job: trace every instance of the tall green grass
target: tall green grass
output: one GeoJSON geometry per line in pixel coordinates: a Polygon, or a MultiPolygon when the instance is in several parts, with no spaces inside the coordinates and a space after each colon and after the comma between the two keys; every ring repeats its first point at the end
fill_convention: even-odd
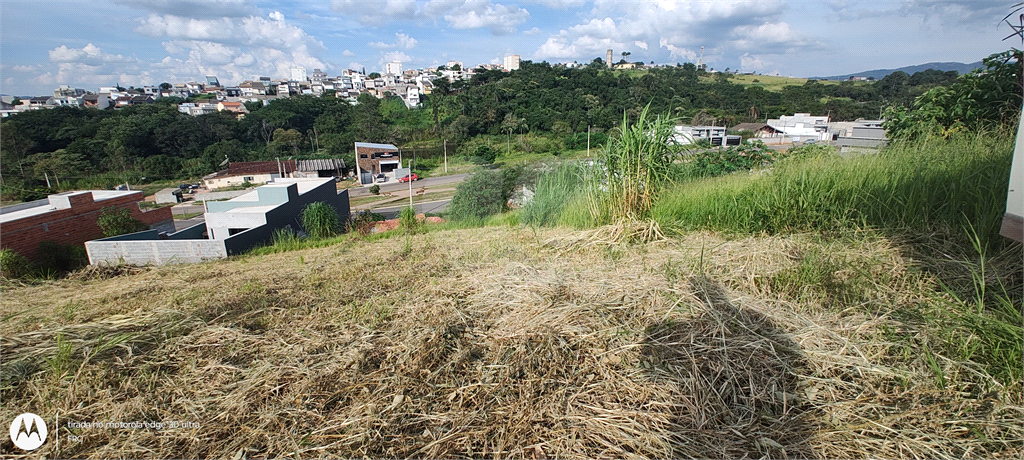
{"type": "Polygon", "coordinates": [[[778,232],[866,228],[909,230],[928,233],[937,232],[963,235],[965,229],[973,227],[985,245],[999,244],[998,230],[1004,210],[1014,141],[1007,133],[983,132],[949,138],[927,138],[914,142],[897,143],[876,155],[865,155],[845,159],[838,156],[816,156],[792,159],[778,163],[771,170],[741,173],[685,183],[665,193],[652,209],[652,217],[662,225],[682,230],[705,229],[740,232],[778,232]]]}

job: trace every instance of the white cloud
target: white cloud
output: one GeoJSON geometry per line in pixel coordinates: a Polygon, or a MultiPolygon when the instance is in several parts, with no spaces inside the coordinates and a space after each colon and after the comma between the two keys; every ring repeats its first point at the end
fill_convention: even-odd
{"type": "Polygon", "coordinates": [[[715,47],[717,52],[706,55],[705,61],[711,62],[728,56],[734,60],[742,53],[759,54],[798,52],[824,49],[824,44],[790,28],[787,23],[780,20],[787,5],[779,2],[762,2],[749,0],[683,1],[662,0],[645,2],[622,2],[611,0],[598,0],[578,23],[551,35],[534,53],[535,59],[579,59],[585,62],[595,57],[604,57],[606,49],[631,51],[634,59],[646,61],[665,61],[695,60],[701,46],[715,47]]]}
{"type": "Polygon", "coordinates": [[[80,49],[74,48],[69,48],[65,45],[53,49],[48,52],[49,60],[58,63],[71,63],[82,64],[90,66],[98,66],[110,63],[124,63],[137,62],[137,60],[120,55],[114,55],[102,52],[100,48],[90,43],[80,49]]]}
{"type": "Polygon", "coordinates": [[[540,34],[543,32],[538,27],[534,27],[530,29],[523,32],[523,35],[530,36],[535,36],[540,34]]]}
{"type": "Polygon", "coordinates": [[[454,29],[488,28],[495,35],[507,35],[515,32],[515,26],[526,21],[530,13],[525,9],[513,6],[508,6],[500,4],[493,4],[488,0],[467,0],[462,6],[445,15],[444,18],[454,29]]]}
{"type": "Polygon", "coordinates": [[[348,57],[352,57],[356,55],[356,54],[351,51],[347,49],[346,49],[342,52],[342,56],[348,57]]]}
{"type": "Polygon", "coordinates": [[[238,18],[195,19],[168,15],[159,16],[154,14],[141,19],[136,31],[147,36],[169,39],[161,43],[168,54],[159,64],[174,76],[184,79],[194,79],[198,75],[215,74],[227,81],[242,81],[255,75],[286,76],[292,66],[302,66],[308,68],[330,68],[318,57],[327,50],[324,45],[297,26],[291,25],[279,11],[274,11],[265,17],[253,16],[238,18]]]}
{"type": "Polygon", "coordinates": [[[372,48],[381,50],[392,49],[403,49],[408,50],[413,48],[417,45],[417,40],[407,35],[400,33],[395,33],[396,39],[395,43],[373,42],[367,44],[372,48]]]}
{"type": "Polygon", "coordinates": [[[413,61],[412,57],[401,51],[390,51],[382,54],[380,60],[377,62],[382,70],[386,63],[397,61],[404,63],[407,63],[413,61]]]}

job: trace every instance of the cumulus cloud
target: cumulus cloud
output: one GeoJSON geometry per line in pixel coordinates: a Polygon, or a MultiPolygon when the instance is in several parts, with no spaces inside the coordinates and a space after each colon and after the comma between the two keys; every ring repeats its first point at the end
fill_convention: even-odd
{"type": "Polygon", "coordinates": [[[289,23],[282,12],[274,11],[264,16],[229,17],[205,19],[153,14],[141,19],[135,30],[142,35],[168,39],[161,43],[168,54],[158,65],[176,78],[193,79],[198,75],[215,74],[228,81],[240,81],[251,78],[255,75],[287,76],[291,67],[298,66],[309,68],[329,68],[319,57],[327,48],[320,42],[300,28],[289,23]]]}
{"type": "Polygon", "coordinates": [[[454,29],[488,28],[494,35],[506,35],[516,32],[515,26],[526,21],[530,13],[525,9],[513,6],[508,6],[500,4],[493,4],[488,0],[467,0],[465,4],[445,15],[444,18],[454,29]]]}
{"type": "Polygon", "coordinates": [[[342,52],[342,56],[348,57],[352,57],[356,55],[356,54],[351,51],[347,49],[346,49],[342,52]]]}
{"type": "Polygon", "coordinates": [[[367,44],[372,48],[380,50],[395,49],[403,49],[408,50],[413,48],[417,45],[417,40],[407,35],[400,33],[395,33],[396,39],[395,43],[373,42],[367,44]]]}
{"type": "Polygon", "coordinates": [[[47,52],[50,61],[58,63],[73,63],[91,66],[99,66],[110,63],[123,63],[136,62],[137,60],[120,55],[114,55],[104,52],[98,47],[90,43],[80,49],[76,48],[68,48],[65,44],[47,52]]]}
{"type": "Polygon", "coordinates": [[[535,36],[541,34],[542,32],[538,27],[534,27],[530,29],[523,32],[523,35],[530,36],[535,36]]]}
{"type": "Polygon", "coordinates": [[[618,2],[609,0],[596,2],[593,9],[585,14],[578,23],[552,34],[534,53],[534,59],[578,59],[587,61],[595,57],[604,57],[605,49],[630,50],[638,60],[695,60],[701,46],[716,47],[717,52],[705,55],[705,61],[712,62],[725,56],[737,57],[744,53],[756,54],[781,53],[804,50],[820,50],[825,46],[788,26],[781,18],[785,5],[777,2],[763,2],[747,0],[693,1],[680,2],[665,0],[642,2],[618,2]]]}

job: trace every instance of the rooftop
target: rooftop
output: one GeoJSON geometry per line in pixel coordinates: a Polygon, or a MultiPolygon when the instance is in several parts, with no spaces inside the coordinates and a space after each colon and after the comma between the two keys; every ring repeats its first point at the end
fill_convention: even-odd
{"type": "MultiPolygon", "coordinates": [[[[0,213],[0,223],[4,223],[35,216],[41,215],[59,210],[54,203],[53,199],[37,201],[38,205],[12,211],[0,213]]],[[[50,195],[50,197],[68,197],[91,193],[93,201],[97,202],[109,199],[138,194],[141,201],[142,197],[140,191],[91,190],[93,191],[82,191],[66,192],[58,194],[50,195]]],[[[24,205],[15,205],[7,208],[16,208],[24,205]]]]}

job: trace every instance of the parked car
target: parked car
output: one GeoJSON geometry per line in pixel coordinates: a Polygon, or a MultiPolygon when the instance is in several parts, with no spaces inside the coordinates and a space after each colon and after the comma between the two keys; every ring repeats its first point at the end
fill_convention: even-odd
{"type": "Polygon", "coordinates": [[[382,183],[386,182],[388,178],[387,177],[384,173],[381,173],[376,176],[376,182],[381,183],[382,183]]]}
{"type": "Polygon", "coordinates": [[[403,183],[405,182],[414,181],[418,180],[418,176],[414,173],[407,175],[399,179],[399,182],[403,183]]]}

